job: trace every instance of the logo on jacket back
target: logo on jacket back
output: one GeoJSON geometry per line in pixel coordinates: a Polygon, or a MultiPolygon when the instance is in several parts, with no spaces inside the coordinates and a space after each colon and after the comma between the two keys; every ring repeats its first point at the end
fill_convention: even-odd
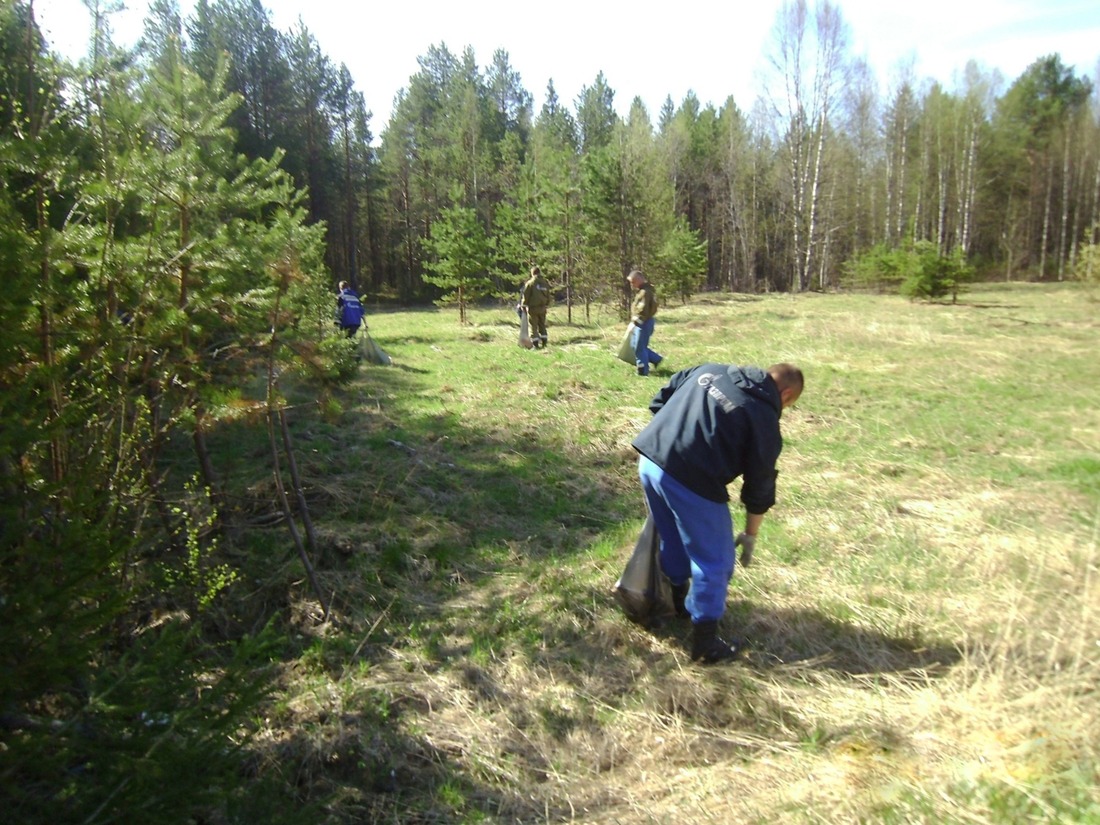
{"type": "Polygon", "coordinates": [[[736,405],[719,389],[714,385],[714,381],[722,377],[718,374],[712,373],[704,373],[697,378],[698,385],[704,388],[708,394],[725,412],[731,412],[736,409],[736,405]]]}
{"type": "Polygon", "coordinates": [[[343,293],[341,296],[342,300],[341,313],[341,324],[345,326],[358,326],[361,322],[364,314],[362,305],[358,297],[350,293],[343,293]]]}

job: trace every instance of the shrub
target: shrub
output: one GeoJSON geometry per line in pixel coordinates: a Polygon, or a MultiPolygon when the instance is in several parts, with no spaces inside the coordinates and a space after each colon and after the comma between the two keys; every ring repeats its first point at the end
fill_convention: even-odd
{"type": "Polygon", "coordinates": [[[973,269],[966,262],[961,252],[957,250],[948,255],[941,255],[936,245],[929,241],[921,241],[916,243],[911,251],[907,253],[909,262],[900,290],[902,295],[912,298],[922,298],[931,300],[951,295],[955,301],[961,285],[973,279],[973,269]]]}
{"type": "Polygon", "coordinates": [[[844,264],[841,282],[845,286],[852,288],[870,289],[881,292],[893,291],[898,288],[904,279],[906,266],[905,253],[898,249],[892,249],[883,244],[879,244],[863,254],[851,258],[844,264]]]}
{"type": "MultiPolygon", "coordinates": [[[[1100,282],[1100,244],[1090,242],[1082,246],[1074,266],[1073,274],[1076,279],[1088,283],[1096,284],[1100,282]]],[[[1100,223],[1090,233],[1092,237],[1096,237],[1100,232],[1100,223]]]]}
{"type": "Polygon", "coordinates": [[[842,283],[849,287],[873,289],[882,292],[897,290],[904,296],[932,300],[950,295],[955,299],[962,285],[972,280],[974,271],[958,249],[947,256],[941,255],[937,246],[929,241],[920,241],[907,248],[889,248],[881,243],[867,252],[851,259],[845,265],[842,283]]]}

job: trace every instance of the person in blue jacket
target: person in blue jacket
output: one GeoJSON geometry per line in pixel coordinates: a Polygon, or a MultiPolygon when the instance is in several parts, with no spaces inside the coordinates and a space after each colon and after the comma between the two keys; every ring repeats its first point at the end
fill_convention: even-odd
{"type": "Polygon", "coordinates": [[[337,324],[348,338],[353,338],[361,326],[365,313],[360,298],[347,281],[343,280],[338,283],[337,308],[337,324]]]}
{"type": "Polygon", "coordinates": [[[749,564],[763,516],[775,502],[778,457],[783,446],[779,422],[783,409],[798,401],[805,381],[800,368],[781,362],[768,368],[709,363],[676,372],[649,404],[653,417],[632,443],[640,454],[638,472],[645,497],[661,540],[660,566],[671,582],[677,613],[692,618],[691,659],[709,663],[735,658],[741,643],[729,643],[718,636],[718,624],[725,611],[728,586],[734,569],[736,544],[742,545],[742,565],[749,564]],[[727,486],[742,476],[740,498],[746,510],[744,531],[734,540],[727,486]]]}

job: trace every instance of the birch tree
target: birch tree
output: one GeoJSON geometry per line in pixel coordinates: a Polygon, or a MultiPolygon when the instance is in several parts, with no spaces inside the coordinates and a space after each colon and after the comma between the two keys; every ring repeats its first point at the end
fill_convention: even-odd
{"type": "Polygon", "coordinates": [[[960,137],[956,187],[957,198],[955,231],[958,247],[966,257],[972,253],[978,200],[978,187],[980,174],[979,163],[988,139],[988,123],[992,110],[996,78],[983,74],[975,62],[970,61],[964,71],[964,87],[960,113],[960,137]]]}
{"type": "Polygon", "coordinates": [[[880,132],[881,102],[870,67],[864,61],[856,61],[844,94],[844,115],[842,132],[847,161],[842,180],[842,194],[840,199],[844,206],[848,230],[842,246],[849,255],[867,251],[881,236],[883,199],[876,184],[882,172],[883,144],[880,132]]]}
{"type": "Polygon", "coordinates": [[[886,210],[884,215],[883,238],[888,245],[898,246],[906,240],[906,227],[912,222],[913,206],[910,196],[912,156],[916,142],[919,105],[912,63],[902,65],[890,102],[885,111],[882,129],[885,136],[885,175],[883,180],[886,210]]]}
{"type": "Polygon", "coordinates": [[[770,70],[766,82],[766,92],[783,145],[787,163],[787,192],[792,248],[790,289],[801,291],[810,287],[812,273],[820,268],[815,257],[822,254],[828,228],[820,225],[820,200],[826,174],[826,143],[840,87],[844,82],[847,69],[849,34],[838,7],[824,0],[811,10],[806,0],[790,0],[782,5],[776,17],[767,58],[770,70]]]}

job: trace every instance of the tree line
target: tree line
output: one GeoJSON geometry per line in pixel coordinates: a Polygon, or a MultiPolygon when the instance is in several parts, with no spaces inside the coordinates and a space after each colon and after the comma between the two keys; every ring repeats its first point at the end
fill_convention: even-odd
{"type": "Polygon", "coordinates": [[[237,151],[253,159],[284,151],[281,166],[306,193],[309,222],[325,224],[325,262],[331,274],[375,295],[403,301],[470,299],[511,291],[535,262],[564,290],[569,306],[622,296],[621,277],[634,266],[653,271],[674,295],[701,288],[743,291],[825,289],[866,278],[865,256],[930,244],[937,256],[961,258],[985,277],[1060,279],[1072,276],[1082,246],[1096,242],[1100,210],[1100,111],[1092,82],[1054,55],[1041,56],[1012,84],[970,62],[955,90],[901,69],[888,92],[853,51],[839,5],[791,0],[781,7],[762,53],[768,70],[749,111],[731,97],[716,108],[689,94],[677,105],[669,97],[655,117],[635,98],[625,118],[616,115],[615,94],[600,72],[571,105],[560,100],[551,79],[539,109],[502,48],[482,67],[470,47],[457,56],[443,44],[430,46],[398,98],[375,148],[371,115],[346,66],[335,67],[302,23],[289,33],[277,32],[259,0],[200,0],[191,18],[181,21],[174,1],[156,0],[139,51],[148,52],[175,37],[189,66],[208,83],[224,60],[226,89],[241,101],[229,118],[237,151]]]}

